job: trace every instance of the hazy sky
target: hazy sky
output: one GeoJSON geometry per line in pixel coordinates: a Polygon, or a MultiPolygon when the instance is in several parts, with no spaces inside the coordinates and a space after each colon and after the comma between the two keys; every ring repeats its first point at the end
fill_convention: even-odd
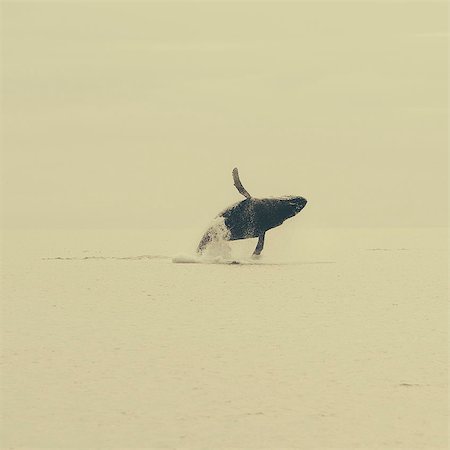
{"type": "Polygon", "coordinates": [[[2,2],[2,88],[2,222],[4,227],[127,228],[203,225],[227,205],[242,198],[232,185],[231,169],[238,165],[244,185],[253,196],[302,195],[310,201],[301,216],[303,226],[444,226],[447,218],[447,59],[448,41],[447,2],[213,2],[79,2],[2,2]]]}

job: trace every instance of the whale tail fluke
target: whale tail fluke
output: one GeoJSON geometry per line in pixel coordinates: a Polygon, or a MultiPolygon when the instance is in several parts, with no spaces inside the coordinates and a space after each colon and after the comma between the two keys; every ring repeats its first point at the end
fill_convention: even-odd
{"type": "Polygon", "coordinates": [[[234,168],[232,172],[233,177],[234,185],[241,194],[247,198],[251,198],[251,196],[246,190],[243,186],[239,178],[238,168],[234,168]]]}

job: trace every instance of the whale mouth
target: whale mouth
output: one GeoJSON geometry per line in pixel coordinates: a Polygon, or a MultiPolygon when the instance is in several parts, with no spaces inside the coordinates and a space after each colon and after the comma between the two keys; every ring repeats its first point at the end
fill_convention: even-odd
{"type": "Polygon", "coordinates": [[[296,213],[300,212],[306,205],[307,204],[307,200],[305,198],[301,197],[295,197],[289,200],[289,205],[294,209],[296,213]]]}

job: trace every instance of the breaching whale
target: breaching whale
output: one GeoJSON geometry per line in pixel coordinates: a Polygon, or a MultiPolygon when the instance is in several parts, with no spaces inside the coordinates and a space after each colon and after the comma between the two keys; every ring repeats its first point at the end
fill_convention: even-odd
{"type": "MultiPolygon", "coordinates": [[[[298,196],[288,196],[273,198],[265,198],[261,199],[252,197],[243,186],[239,178],[238,168],[234,168],[232,172],[235,187],[246,199],[232,205],[219,214],[217,218],[222,219],[225,230],[221,233],[221,238],[228,240],[237,240],[258,237],[258,242],[253,254],[255,256],[259,255],[263,249],[265,236],[266,231],[282,224],[285,220],[294,216],[300,212],[305,206],[307,202],[305,198],[298,196]]],[[[200,241],[197,249],[197,253],[202,254],[210,242],[214,241],[218,234],[217,229],[217,225],[212,225],[205,233],[200,241]]]]}

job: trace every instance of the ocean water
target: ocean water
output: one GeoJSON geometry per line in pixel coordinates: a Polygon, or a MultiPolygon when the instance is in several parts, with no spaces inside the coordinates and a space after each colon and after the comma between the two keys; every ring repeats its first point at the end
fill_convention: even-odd
{"type": "Polygon", "coordinates": [[[256,448],[316,448],[375,449],[447,448],[447,229],[307,229],[284,227],[268,232],[262,258],[250,259],[257,239],[229,244],[226,255],[200,260],[193,253],[203,230],[40,230],[3,231],[2,237],[2,448],[256,448]]]}

